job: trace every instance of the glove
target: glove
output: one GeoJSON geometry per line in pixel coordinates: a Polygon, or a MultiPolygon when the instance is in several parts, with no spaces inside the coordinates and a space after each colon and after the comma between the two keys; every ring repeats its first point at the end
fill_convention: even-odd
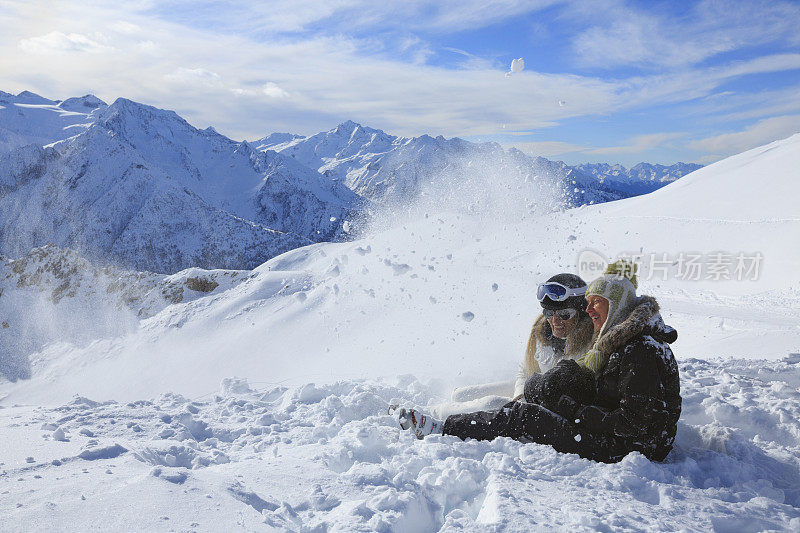
{"type": "Polygon", "coordinates": [[[543,389],[544,383],[545,385],[544,375],[540,373],[534,373],[526,380],[524,388],[524,398],[526,402],[538,404],[542,405],[544,400],[543,389]]]}
{"type": "Polygon", "coordinates": [[[596,388],[594,374],[590,371],[582,367],[576,362],[572,360],[562,360],[552,369],[544,375],[543,398],[544,403],[542,405],[551,410],[555,410],[562,396],[566,395],[579,403],[589,404],[594,400],[596,388]]]}
{"type": "Polygon", "coordinates": [[[533,374],[525,383],[525,398],[527,402],[539,404],[548,409],[555,411],[560,398],[566,395],[581,403],[590,404],[595,397],[595,379],[593,373],[582,367],[572,360],[562,360],[557,363],[555,367],[543,374],[533,374]]]}
{"type": "Polygon", "coordinates": [[[577,416],[577,413],[580,407],[580,404],[570,397],[566,395],[562,395],[558,401],[553,411],[557,414],[567,419],[570,423],[574,423],[577,416]]]}

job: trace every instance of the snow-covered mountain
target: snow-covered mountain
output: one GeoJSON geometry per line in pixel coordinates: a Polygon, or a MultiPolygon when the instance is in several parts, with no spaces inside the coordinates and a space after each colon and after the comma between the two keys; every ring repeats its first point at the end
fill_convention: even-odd
{"type": "MultiPolygon", "coordinates": [[[[93,397],[152,395],[162,367],[180,367],[187,352],[210,373],[173,379],[170,386],[186,394],[200,394],[214,387],[224,375],[236,374],[263,380],[304,380],[311,374],[331,379],[412,373],[422,378],[435,377],[454,384],[512,376],[537,307],[532,295],[541,279],[559,271],[575,271],[580,253],[591,248],[609,258],[629,251],[666,262],[665,278],[647,261],[642,266],[640,289],[661,299],[666,321],[682,332],[674,348],[680,357],[778,357],[800,348],[800,308],[796,302],[800,284],[800,251],[791,243],[800,242],[800,227],[791,193],[800,163],[800,135],[717,162],[650,194],[606,204],[539,214],[451,211],[430,212],[354,242],[320,243],[293,250],[260,265],[246,282],[214,298],[173,305],[141,323],[141,330],[134,337],[114,340],[103,346],[103,372],[111,362],[147,379],[125,384],[125,391],[114,384],[88,378],[96,371],[88,365],[73,373],[57,349],[39,359],[43,376],[56,371],[69,391],[89,380],[93,397]],[[676,270],[680,253],[700,253],[705,264],[701,279],[684,278],[676,270]],[[735,279],[736,255],[761,256],[761,265],[745,279],[735,279]],[[714,268],[724,274],[716,254],[727,256],[728,276],[713,276],[714,268]],[[769,176],[769,187],[754,176],[769,176]]],[[[33,380],[15,389],[22,396],[27,387],[52,398],[60,388],[39,389],[35,371],[33,380]]],[[[95,360],[92,347],[86,351],[65,349],[71,358],[95,360]]]]}
{"type": "Polygon", "coordinates": [[[380,218],[387,210],[385,206],[416,204],[424,200],[436,205],[501,210],[509,198],[542,211],[614,200],[649,191],[680,171],[639,165],[636,177],[617,178],[613,172],[589,172],[494,144],[426,136],[402,138],[348,121],[329,131],[307,137],[286,133],[275,133],[253,143],[235,142],[212,129],[198,130],[174,113],[120,98],[109,106],[92,95],[57,102],[26,91],[16,95],[0,92],[0,253],[17,257],[48,243],[78,249],[89,258],[113,261],[127,268],[171,273],[192,266],[207,268],[251,268],[287,250],[313,242],[339,240],[362,220],[380,218]],[[509,192],[498,202],[482,193],[500,183],[509,192]]]}
{"type": "Polygon", "coordinates": [[[103,101],[92,95],[58,101],[50,100],[27,90],[15,95],[0,91],[0,153],[30,144],[44,145],[79,134],[95,121],[106,105],[103,101]]]}
{"type": "Polygon", "coordinates": [[[180,184],[190,189],[210,204],[241,217],[286,232],[301,235],[313,241],[332,240],[338,236],[349,211],[360,209],[360,198],[343,186],[321,178],[318,174],[288,158],[271,152],[257,152],[246,142],[237,143],[217,133],[212,129],[198,130],[174,113],[119,98],[99,119],[97,125],[119,137],[180,184]]]}
{"type": "Polygon", "coordinates": [[[581,172],[595,177],[600,182],[609,186],[629,191],[632,195],[645,194],[651,192],[703,167],[701,165],[682,162],[667,166],[658,164],[640,163],[629,169],[619,165],[611,165],[606,163],[586,164],[579,164],[574,167],[581,172]]]}
{"type": "Polygon", "coordinates": [[[237,143],[211,130],[197,130],[174,113],[120,99],[101,110],[84,132],[51,146],[26,145],[0,155],[0,252],[14,257],[26,254],[31,248],[50,243],[81,250],[89,257],[116,261],[121,265],[142,270],[173,272],[193,266],[209,268],[250,268],[285,251],[315,241],[337,239],[348,216],[361,211],[362,200],[350,190],[275,152],[256,152],[246,143],[237,143]]]}
{"type": "Polygon", "coordinates": [[[260,150],[274,150],[287,155],[330,178],[346,185],[360,195],[378,203],[407,203],[432,186],[436,186],[438,195],[446,194],[447,188],[456,195],[463,184],[494,179],[503,179],[522,194],[531,194],[525,185],[535,181],[537,186],[533,194],[540,194],[539,186],[547,185],[560,194],[567,205],[598,203],[632,196],[624,187],[609,186],[575,168],[541,157],[530,157],[515,149],[505,150],[497,143],[473,143],[457,138],[432,137],[427,135],[410,138],[392,136],[383,131],[363,126],[348,120],[331,130],[306,137],[282,133],[269,135],[252,143],[260,150]]]}

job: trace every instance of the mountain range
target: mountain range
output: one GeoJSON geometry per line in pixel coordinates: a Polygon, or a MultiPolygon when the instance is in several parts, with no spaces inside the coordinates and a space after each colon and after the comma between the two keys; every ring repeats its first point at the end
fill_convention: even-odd
{"type": "Polygon", "coordinates": [[[253,142],[235,142],[212,129],[197,129],[175,113],[120,98],[110,105],[91,95],[56,102],[26,91],[14,96],[0,91],[0,254],[21,258],[33,248],[50,244],[78,250],[88,258],[138,270],[170,273],[194,266],[204,268],[248,269],[288,250],[315,242],[342,240],[355,233],[365,220],[391,205],[407,205],[424,195],[461,197],[469,184],[478,198],[488,181],[500,181],[519,198],[553,198],[548,209],[604,202],[649,192],[697,167],[681,164],[669,167],[642,164],[630,170],[606,165],[571,166],[490,143],[474,143],[456,138],[398,137],[348,121],[329,131],[307,136],[277,132],[253,142]]]}

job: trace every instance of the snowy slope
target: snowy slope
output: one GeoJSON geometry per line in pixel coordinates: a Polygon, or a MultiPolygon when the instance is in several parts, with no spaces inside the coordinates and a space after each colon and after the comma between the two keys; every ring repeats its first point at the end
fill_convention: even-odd
{"type": "Polygon", "coordinates": [[[0,153],[30,144],[44,145],[79,134],[97,119],[98,114],[106,107],[105,103],[93,95],[71,98],[61,102],[50,100],[27,91],[14,95],[0,91],[0,153]]]}
{"type": "Polygon", "coordinates": [[[0,422],[5,438],[0,443],[0,509],[4,517],[3,529],[19,531],[60,530],[65,526],[86,531],[231,531],[552,531],[644,530],[717,531],[796,531],[800,526],[800,450],[796,447],[800,429],[800,357],[781,362],[736,364],[689,361],[681,365],[685,409],[673,453],[664,464],[653,463],[634,453],[618,464],[606,465],[555,452],[552,448],[500,438],[487,443],[437,436],[418,441],[384,413],[390,400],[421,405],[436,397],[428,387],[408,377],[386,382],[344,382],[322,386],[250,388],[245,380],[226,380],[215,393],[194,399],[171,394],[132,403],[99,403],[80,397],[57,409],[22,407],[0,410],[0,422]]]}
{"type": "MultiPolygon", "coordinates": [[[[202,300],[172,306],[142,323],[139,332],[85,349],[49,348],[37,355],[33,379],[9,389],[10,398],[61,402],[83,387],[91,397],[131,399],[151,396],[167,389],[196,396],[214,389],[221,378],[235,373],[257,381],[300,383],[410,373],[422,379],[437,378],[445,391],[454,385],[511,379],[539,305],[533,299],[536,283],[558,271],[574,271],[579,253],[589,247],[612,257],[627,251],[674,255],[686,250],[710,254],[719,250],[763,253],[763,268],[755,281],[648,279],[648,265],[642,265],[641,292],[655,295],[663,304],[665,319],[680,331],[675,350],[680,359],[721,357],[780,358],[800,349],[800,250],[787,244],[800,241],[800,222],[788,193],[799,167],[800,135],[728,159],[705,168],[650,195],[555,214],[529,213],[527,205],[514,203],[515,191],[480,189],[487,211],[435,213],[427,202],[391,227],[356,242],[318,244],[294,250],[257,267],[250,278],[233,290],[202,300]],[[119,383],[98,378],[122,370],[143,379],[119,383]],[[754,175],[773,179],[772,187],[762,187],[754,175]],[[197,373],[182,372],[189,356],[197,373]],[[738,197],[753,192],[746,208],[738,197]],[[94,363],[75,369],[75,362],[87,359],[94,363]],[[506,197],[507,212],[496,211],[506,197]],[[754,196],[760,186],[763,197],[754,196]]],[[[471,201],[472,191],[462,190],[465,201],[471,201]]]]}

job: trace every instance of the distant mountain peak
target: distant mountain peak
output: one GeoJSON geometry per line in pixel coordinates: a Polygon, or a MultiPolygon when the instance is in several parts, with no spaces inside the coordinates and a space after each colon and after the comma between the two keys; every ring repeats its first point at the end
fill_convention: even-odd
{"type": "Polygon", "coordinates": [[[159,125],[174,132],[180,129],[193,132],[200,132],[174,111],[161,109],[124,98],[118,98],[101,113],[98,120],[99,124],[121,134],[126,134],[145,129],[152,131],[159,125]]]}
{"type": "Polygon", "coordinates": [[[24,90],[17,94],[18,97],[20,97],[26,98],[33,97],[43,98],[43,97],[37,94],[27,90],[24,90]]]}
{"type": "Polygon", "coordinates": [[[252,143],[259,150],[271,149],[274,146],[292,142],[292,141],[305,138],[304,136],[296,134],[279,132],[273,132],[266,136],[257,140],[252,143]]]}
{"type": "Polygon", "coordinates": [[[361,125],[351,120],[346,121],[341,123],[334,129],[338,131],[341,130],[347,131],[351,131],[357,128],[361,127],[361,125]]]}
{"type": "Polygon", "coordinates": [[[58,106],[63,109],[70,111],[82,112],[86,113],[98,108],[107,106],[106,102],[92,94],[88,94],[81,97],[75,97],[69,98],[59,103],[58,106]]]}
{"type": "Polygon", "coordinates": [[[46,98],[42,96],[27,90],[24,90],[16,95],[16,99],[17,103],[36,104],[55,104],[55,101],[46,98]]]}
{"type": "Polygon", "coordinates": [[[347,120],[328,132],[328,134],[337,134],[347,136],[352,136],[356,133],[361,133],[369,135],[373,135],[376,134],[381,136],[390,137],[385,131],[365,126],[351,120],[347,120]]]}

